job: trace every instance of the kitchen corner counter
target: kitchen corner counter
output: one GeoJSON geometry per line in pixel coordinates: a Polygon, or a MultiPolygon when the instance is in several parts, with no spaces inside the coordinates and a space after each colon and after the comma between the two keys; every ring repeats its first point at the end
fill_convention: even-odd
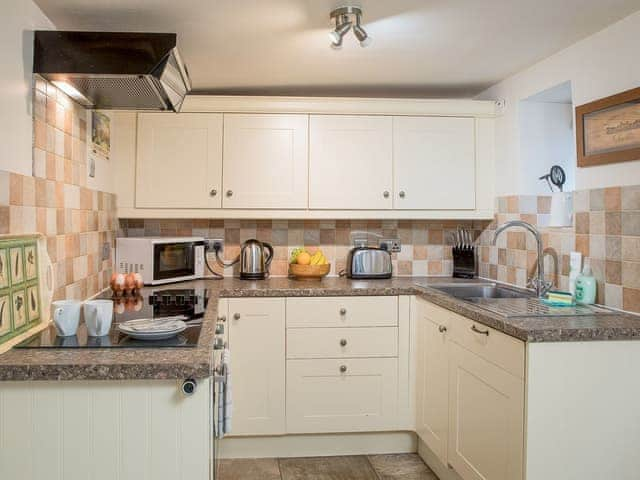
{"type": "MultiPolygon", "coordinates": [[[[212,350],[219,298],[350,296],[377,296],[414,295],[526,342],[553,342],[640,339],[640,317],[624,314],[600,316],[504,318],[428,287],[432,285],[470,281],[439,277],[419,278],[428,285],[424,288],[413,285],[417,278],[405,277],[386,280],[352,280],[340,278],[326,278],[321,281],[298,281],[286,278],[274,278],[264,281],[245,281],[237,279],[209,280],[181,283],[180,287],[205,287],[209,289],[209,301],[197,347],[193,348],[123,349],[80,349],[76,350],[50,349],[13,349],[0,356],[0,381],[29,380],[102,380],[203,378],[213,375],[212,350]]],[[[141,294],[148,295],[150,289],[145,289],[141,294]]],[[[157,289],[177,287],[173,284],[157,289]]]]}

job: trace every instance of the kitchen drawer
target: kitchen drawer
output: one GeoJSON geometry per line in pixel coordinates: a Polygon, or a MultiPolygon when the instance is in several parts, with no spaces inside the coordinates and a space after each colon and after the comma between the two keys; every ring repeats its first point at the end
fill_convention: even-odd
{"type": "Polygon", "coordinates": [[[397,428],[398,366],[396,358],[369,358],[365,359],[333,359],[287,360],[287,391],[286,400],[288,433],[314,433],[392,430],[397,428]]]}
{"type": "Polygon", "coordinates": [[[287,359],[316,358],[344,358],[367,357],[396,357],[398,349],[398,327],[362,327],[358,328],[287,328],[287,359]]]}
{"type": "Polygon", "coordinates": [[[286,308],[287,322],[287,327],[333,327],[398,326],[398,296],[366,296],[364,297],[323,297],[287,298],[286,308]]]}
{"type": "Polygon", "coordinates": [[[524,378],[525,358],[525,343],[478,322],[473,321],[457,314],[455,320],[449,329],[449,338],[454,342],[500,367],[519,378],[524,378]]]}

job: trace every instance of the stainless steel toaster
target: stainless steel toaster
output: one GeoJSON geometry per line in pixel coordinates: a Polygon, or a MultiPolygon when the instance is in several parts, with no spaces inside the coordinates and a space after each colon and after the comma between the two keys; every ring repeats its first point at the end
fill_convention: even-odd
{"type": "Polygon", "coordinates": [[[391,278],[392,274],[392,262],[390,252],[384,249],[371,247],[356,247],[351,249],[348,255],[346,265],[346,273],[347,277],[357,279],[384,279],[391,278]]]}

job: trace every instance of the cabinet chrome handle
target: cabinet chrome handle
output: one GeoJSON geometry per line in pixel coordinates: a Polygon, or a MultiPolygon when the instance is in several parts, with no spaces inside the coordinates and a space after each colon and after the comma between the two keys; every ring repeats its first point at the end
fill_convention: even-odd
{"type": "Polygon", "coordinates": [[[231,197],[233,195],[233,191],[231,190],[227,190],[226,195],[227,197],[231,197]]]}
{"type": "Polygon", "coordinates": [[[347,345],[347,340],[345,339],[341,339],[340,341],[340,345],[344,347],[345,346],[347,345]]]}
{"type": "Polygon", "coordinates": [[[341,316],[342,315],[345,315],[347,312],[346,308],[340,308],[339,312],[341,316]]]}
{"type": "Polygon", "coordinates": [[[211,189],[209,193],[211,197],[215,197],[216,196],[218,192],[217,193],[217,189],[211,189]]]}
{"type": "Polygon", "coordinates": [[[345,365],[341,365],[340,368],[340,372],[344,373],[345,372],[347,371],[347,366],[345,365]]]}
{"type": "Polygon", "coordinates": [[[233,317],[235,320],[239,320],[241,317],[242,316],[238,313],[235,313],[233,317]]]}
{"type": "Polygon", "coordinates": [[[487,336],[489,335],[489,330],[482,330],[478,329],[475,325],[472,325],[471,330],[475,332],[476,333],[481,334],[487,336]]]}
{"type": "Polygon", "coordinates": [[[384,191],[383,193],[383,197],[385,198],[389,198],[390,195],[389,191],[384,191]]]}
{"type": "Polygon", "coordinates": [[[440,333],[443,333],[447,331],[447,327],[443,325],[440,325],[438,328],[440,333]]]}
{"type": "Polygon", "coordinates": [[[405,198],[406,194],[405,195],[405,191],[400,191],[399,193],[399,197],[401,198],[405,198]]]}

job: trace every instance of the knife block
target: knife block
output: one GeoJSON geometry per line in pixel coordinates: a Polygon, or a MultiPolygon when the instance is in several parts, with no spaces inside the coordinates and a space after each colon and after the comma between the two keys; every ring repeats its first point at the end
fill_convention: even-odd
{"type": "Polygon", "coordinates": [[[466,248],[452,247],[453,263],[453,277],[460,278],[474,278],[476,275],[476,251],[475,247],[466,248]]]}

